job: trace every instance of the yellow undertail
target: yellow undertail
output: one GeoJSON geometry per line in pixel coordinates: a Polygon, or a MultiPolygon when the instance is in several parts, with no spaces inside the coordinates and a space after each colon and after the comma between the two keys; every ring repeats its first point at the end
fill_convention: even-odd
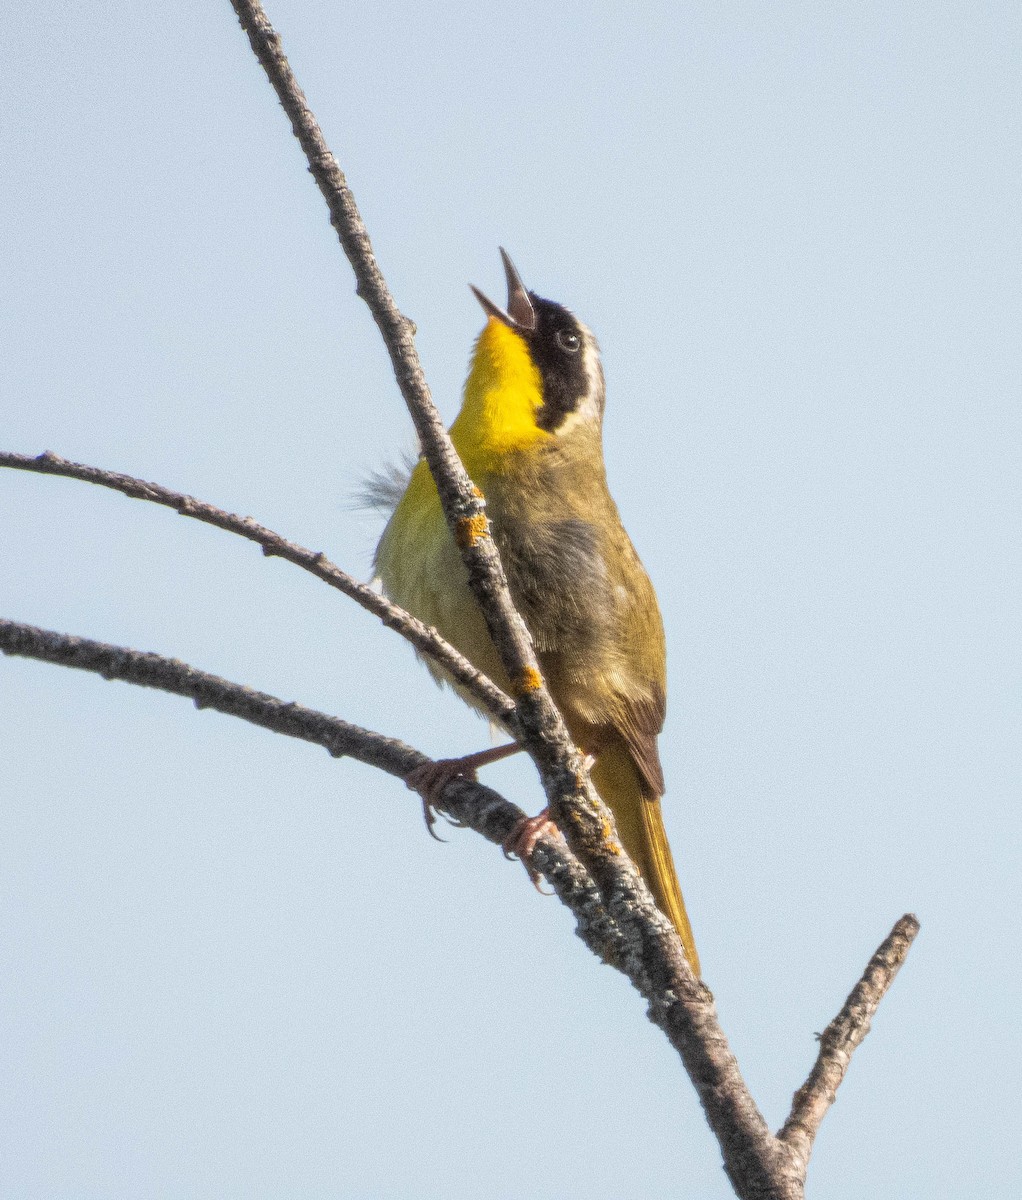
{"type": "Polygon", "coordinates": [[[606,747],[600,754],[592,771],[593,783],[614,814],[619,835],[629,856],[634,862],[660,909],[674,924],[694,974],[700,976],[699,958],[663,823],[660,799],[643,795],[638,773],[624,743],[606,747]]]}

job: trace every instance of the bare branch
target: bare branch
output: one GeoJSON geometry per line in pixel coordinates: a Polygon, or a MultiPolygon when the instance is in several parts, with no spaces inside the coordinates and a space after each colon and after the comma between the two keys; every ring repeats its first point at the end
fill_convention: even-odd
{"type": "Polygon", "coordinates": [[[873,1016],[903,963],[920,927],[918,919],[912,914],[905,914],[894,926],[891,932],[872,957],[863,974],[842,1008],[820,1037],[819,1055],[805,1083],[794,1096],[791,1112],[778,1136],[804,1164],[808,1163],[814,1140],[824,1116],[836,1098],[836,1092],[848,1068],[852,1055],[869,1031],[873,1016]]]}
{"type": "Polygon", "coordinates": [[[721,1146],[728,1172],[741,1196],[789,1195],[775,1189],[782,1147],[771,1134],[746,1087],[718,1023],[709,991],[693,976],[674,928],[662,915],[615,836],[612,815],[589,784],[581,760],[544,685],[528,631],[512,603],[502,567],[485,518],[483,497],[468,478],[430,397],[414,345],[412,323],[400,313],[384,281],[350,189],[287,62],[280,41],[257,0],[231,0],[242,25],[287,114],[329,208],[332,221],[358,281],[358,293],[369,306],[389,351],[397,380],[415,424],[449,524],[463,556],[474,593],[517,698],[519,739],[537,764],[553,816],[573,850],[588,869],[626,942],[626,972],[650,1003],[649,1014],[679,1051],[721,1146]]]}
{"type": "MultiPolygon", "coordinates": [[[[480,606],[518,698],[515,704],[431,630],[325,559],[244,518],[143,481],[43,455],[36,459],[0,453],[0,465],[82,479],[161,504],[259,543],[265,552],[295,563],[352,597],[398,631],[473,693],[500,722],[511,725],[538,765],[553,813],[583,862],[552,840],[539,839],[530,862],[549,878],[579,919],[579,933],[595,952],[625,971],[649,1003],[650,1015],[679,1050],[721,1144],[728,1173],[741,1197],[800,1198],[814,1138],[850,1062],[920,927],[910,914],[897,923],[822,1039],[817,1063],[794,1099],[791,1114],[776,1139],[769,1133],[744,1083],[718,1024],[710,991],[693,978],[672,927],[657,913],[649,894],[611,834],[611,816],[588,785],[581,763],[544,685],[528,632],[513,606],[485,516],[485,502],[464,471],[431,400],[414,347],[412,322],[399,312],[382,277],[353,198],[257,0],[231,0],[254,49],[278,93],[330,209],[332,221],[358,280],[358,289],[378,323],[480,606]]],[[[319,712],[232,683],[170,659],[0,620],[0,650],[190,697],[199,708],[213,708],[289,736],[324,746],[333,756],[352,756],[402,778],[429,760],[409,746],[319,712]]],[[[523,817],[521,811],[487,788],[462,779],[449,782],[440,799],[444,811],[500,845],[523,817]]]]}
{"type": "MultiPolygon", "coordinates": [[[[543,837],[536,843],[529,864],[549,879],[561,901],[576,915],[578,936],[603,960],[623,971],[650,1001],[650,1016],[676,1044],[682,1036],[692,1041],[683,1056],[703,1073],[694,1079],[701,1096],[711,1083],[720,1090],[718,1104],[734,1122],[726,1130],[735,1141],[723,1143],[726,1167],[739,1196],[798,1200],[814,1136],[847,1067],[849,1057],[868,1032],[870,1020],[905,956],[919,926],[914,917],[904,916],[870,962],[864,976],[822,1038],[820,1058],[795,1100],[791,1116],[777,1140],[766,1131],[755,1157],[749,1157],[744,1135],[746,1126],[760,1115],[734,1109],[746,1093],[736,1064],[718,1027],[711,994],[701,985],[697,1002],[680,1000],[667,985],[650,994],[647,974],[640,969],[629,937],[605,906],[586,869],[559,840],[543,837]]],[[[189,697],[199,709],[210,708],[285,735],[323,746],[335,757],[352,757],[401,778],[429,759],[406,744],[323,713],[217,677],[176,660],[0,619],[0,652],[31,658],[189,697]]],[[[501,846],[525,814],[494,791],[471,780],[455,779],[443,791],[439,806],[456,822],[471,828],[501,846]]]]}
{"type": "MultiPolygon", "coordinates": [[[[278,733],[324,747],[334,757],[351,757],[404,780],[410,771],[432,760],[404,743],[312,709],[203,672],[179,660],[51,631],[0,618],[0,652],[100,674],[106,680],[118,680],[191,698],[198,709],[212,709],[278,733]]],[[[537,842],[529,864],[548,879],[556,893],[577,918],[577,934],[593,952],[610,965],[621,967],[625,950],[620,932],[606,911],[590,876],[561,840],[544,836],[537,842]]],[[[456,823],[470,828],[501,847],[525,813],[492,789],[461,777],[448,783],[438,805],[456,823]]]]}
{"type": "Polygon", "coordinates": [[[433,661],[476,698],[494,720],[514,729],[515,707],[511,699],[439,635],[433,627],[428,626],[367,585],[349,575],[319,552],[313,551],[288,540],[250,518],[229,513],[206,502],[138,478],[67,460],[48,451],[34,458],[0,450],[0,466],[76,479],[115,490],[129,497],[168,507],[183,515],[240,536],[261,546],[266,557],[278,557],[297,565],[348,596],[410,642],[423,655],[433,661]]]}

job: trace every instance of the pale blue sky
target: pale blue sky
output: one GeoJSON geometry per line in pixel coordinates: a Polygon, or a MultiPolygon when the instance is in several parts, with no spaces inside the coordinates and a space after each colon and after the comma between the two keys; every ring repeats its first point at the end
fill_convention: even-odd
{"type": "MultiPolygon", "coordinates": [[[[1016,4],[373,5],[274,0],[268,11],[356,194],[445,416],[452,418],[480,313],[466,283],[500,294],[499,243],[508,246],[529,286],[574,308],[601,338],[608,381],[606,452],[613,489],[662,599],[670,654],[666,817],[710,987],[752,1090],[775,1127],[810,1065],[822,1029],[897,916],[916,910],[924,928],[823,1126],[809,1176],[815,1200],[1017,1196],[1020,978],[1019,287],[1022,18],[1016,4]]],[[[690,1085],[635,994],[573,939],[569,916],[479,838],[451,829],[444,847],[426,838],[414,798],[383,776],[164,696],[23,661],[0,660],[0,1194],[13,1197],[722,1198],[731,1195],[690,1085]]],[[[0,444],[25,454],[46,450],[159,481],[257,518],[366,575],[379,521],[349,504],[364,475],[412,444],[385,355],[286,122],[225,1],[171,7],[44,3],[6,13],[0,205],[0,444]]],[[[402,643],[325,586],[229,536],[84,485],[0,471],[0,615],[174,656],[450,755],[487,744],[486,727],[433,685],[402,643]]],[[[510,762],[485,777],[533,811],[542,799],[526,763],[510,762]]]]}

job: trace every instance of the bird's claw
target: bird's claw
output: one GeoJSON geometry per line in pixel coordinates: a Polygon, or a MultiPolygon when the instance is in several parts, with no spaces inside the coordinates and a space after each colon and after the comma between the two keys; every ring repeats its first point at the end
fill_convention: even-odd
{"type": "Polygon", "coordinates": [[[443,790],[450,781],[456,778],[476,779],[475,769],[466,768],[462,759],[442,759],[425,763],[413,769],[405,778],[406,786],[421,795],[424,819],[428,833],[436,841],[447,842],[435,832],[438,813],[454,827],[464,827],[464,823],[439,811],[439,799],[443,790]]]}
{"type": "Polygon", "coordinates": [[[521,861],[534,887],[543,895],[552,894],[544,892],[540,884],[542,876],[531,864],[531,856],[538,840],[545,835],[560,837],[559,829],[549,817],[549,810],[545,809],[535,816],[522,818],[501,845],[504,857],[510,860],[517,859],[521,861]]]}

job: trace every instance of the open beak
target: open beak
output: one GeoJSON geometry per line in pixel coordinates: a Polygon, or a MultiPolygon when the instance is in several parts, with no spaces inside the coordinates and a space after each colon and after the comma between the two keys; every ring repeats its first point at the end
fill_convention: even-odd
{"type": "Polygon", "coordinates": [[[521,333],[529,333],[535,330],[537,322],[536,313],[523,282],[506,251],[500,247],[500,252],[504,265],[508,289],[507,310],[503,310],[471,284],[470,287],[486,313],[501,321],[514,331],[521,333]]]}

